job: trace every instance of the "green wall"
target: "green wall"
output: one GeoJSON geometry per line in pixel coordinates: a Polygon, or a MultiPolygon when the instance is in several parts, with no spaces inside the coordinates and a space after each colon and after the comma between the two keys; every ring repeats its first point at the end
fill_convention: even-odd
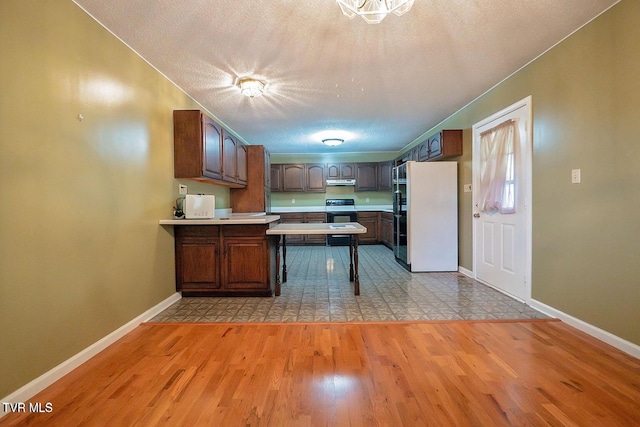
{"type": "MultiPolygon", "coordinates": [[[[146,311],[175,292],[172,230],[158,226],[158,219],[170,217],[179,182],[173,179],[172,109],[199,107],[190,99],[69,0],[1,0],[0,9],[0,192],[5,207],[0,219],[0,397],[6,396],[146,311]]],[[[216,194],[218,207],[229,207],[229,190],[186,181],[191,191],[216,194]]]]}
{"type": "MultiPolygon", "coordinates": [[[[640,346],[640,141],[640,54],[637,45],[640,38],[640,1],[623,0],[607,12],[468,106],[444,121],[438,128],[464,128],[464,155],[460,160],[460,185],[471,182],[472,125],[531,94],[533,108],[532,298],[640,346]],[[582,184],[570,184],[571,169],[582,170],[582,184]]],[[[460,266],[472,270],[472,213],[471,193],[460,192],[460,266]]]]}

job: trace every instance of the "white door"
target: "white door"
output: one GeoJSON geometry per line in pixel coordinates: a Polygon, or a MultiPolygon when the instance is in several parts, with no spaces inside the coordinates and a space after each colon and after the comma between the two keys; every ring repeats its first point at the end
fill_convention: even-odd
{"type": "Polygon", "coordinates": [[[497,113],[473,126],[473,167],[474,247],[474,271],[476,279],[523,301],[528,301],[531,297],[530,283],[531,271],[531,211],[530,207],[531,189],[531,96],[497,113]],[[485,211],[480,205],[481,182],[480,175],[487,159],[481,157],[481,135],[508,121],[513,121],[516,125],[516,137],[513,152],[505,154],[513,157],[513,169],[507,169],[507,180],[505,186],[514,190],[513,201],[514,213],[501,213],[497,211],[485,211]]]}

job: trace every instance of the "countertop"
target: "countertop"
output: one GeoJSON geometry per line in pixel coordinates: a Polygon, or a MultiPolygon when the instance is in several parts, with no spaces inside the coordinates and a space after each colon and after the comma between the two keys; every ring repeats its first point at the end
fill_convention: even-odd
{"type": "MultiPolygon", "coordinates": [[[[322,205],[316,206],[292,207],[272,207],[270,211],[274,214],[287,213],[324,212],[326,211],[326,206],[322,205]]],[[[377,211],[392,212],[392,205],[356,205],[356,212],[366,212],[377,211]]]]}
{"type": "Polygon", "coordinates": [[[367,228],[358,223],[288,223],[284,224],[279,224],[265,231],[267,235],[290,235],[305,234],[320,234],[324,235],[331,234],[363,234],[367,232],[367,228]]]}
{"type": "Polygon", "coordinates": [[[160,225],[236,225],[259,224],[267,224],[280,220],[280,215],[267,215],[263,212],[260,213],[239,213],[229,214],[211,219],[167,219],[158,221],[160,225]]]}

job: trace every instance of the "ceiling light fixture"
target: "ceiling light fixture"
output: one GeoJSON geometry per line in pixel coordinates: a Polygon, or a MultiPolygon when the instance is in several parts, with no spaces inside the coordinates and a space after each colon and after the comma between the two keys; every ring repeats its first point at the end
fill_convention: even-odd
{"type": "Polygon", "coordinates": [[[357,15],[361,16],[367,23],[372,24],[379,23],[390,13],[400,16],[410,10],[413,5],[415,0],[336,0],[341,9],[343,14],[351,19],[357,15]]]}
{"type": "Polygon", "coordinates": [[[243,78],[239,79],[237,84],[240,89],[242,94],[251,98],[255,97],[260,96],[264,93],[265,87],[265,83],[259,80],[251,78],[243,78]]]}
{"type": "Polygon", "coordinates": [[[334,138],[331,138],[327,139],[323,139],[322,141],[325,145],[330,146],[336,146],[340,145],[345,141],[342,139],[334,138]]]}

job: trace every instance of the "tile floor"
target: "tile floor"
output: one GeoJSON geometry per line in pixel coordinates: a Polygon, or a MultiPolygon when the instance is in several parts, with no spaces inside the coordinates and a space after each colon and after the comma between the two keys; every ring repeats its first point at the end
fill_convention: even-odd
{"type": "Polygon", "coordinates": [[[278,297],[184,298],[153,318],[151,322],[321,322],[439,320],[529,319],[548,317],[532,308],[459,273],[410,273],[397,264],[390,249],[381,245],[359,246],[361,296],[354,296],[352,286],[348,278],[349,256],[348,247],[304,246],[287,248],[288,281],[282,286],[282,295],[278,297]]]}

